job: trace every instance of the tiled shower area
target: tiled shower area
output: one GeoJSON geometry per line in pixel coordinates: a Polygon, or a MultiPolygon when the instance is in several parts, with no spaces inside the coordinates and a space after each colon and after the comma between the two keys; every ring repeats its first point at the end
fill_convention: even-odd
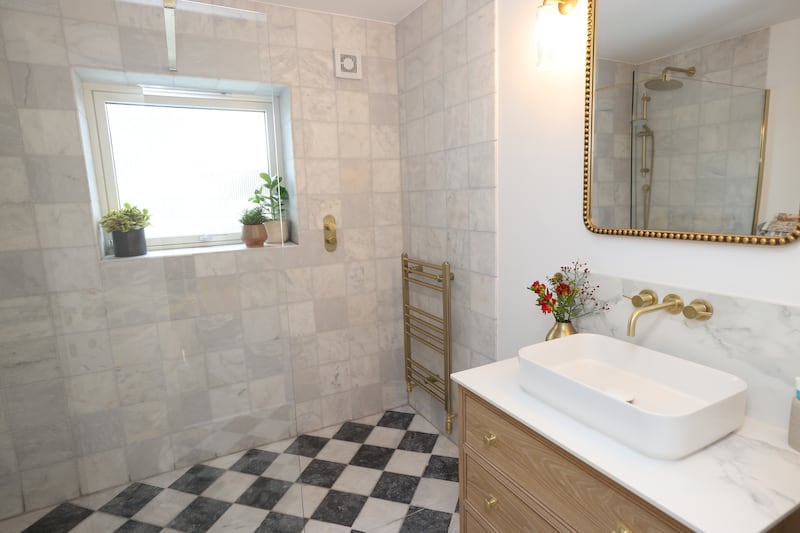
{"type": "Polygon", "coordinates": [[[255,0],[219,0],[177,14],[178,73],[169,73],[161,2],[126,0],[10,0],[0,2],[0,521],[0,531],[29,527],[43,531],[131,531],[228,529],[278,531],[444,531],[457,527],[456,454],[452,441],[444,437],[441,408],[422,396],[411,401],[423,416],[410,412],[403,369],[400,257],[405,249],[430,262],[452,261],[455,278],[453,324],[457,334],[456,371],[494,358],[495,302],[494,2],[429,0],[404,21],[400,61],[395,25],[283,7],[255,0]],[[270,89],[282,101],[283,173],[290,191],[291,242],[250,250],[239,245],[163,251],[128,259],[103,258],[97,195],[83,87],[86,82],[242,91],[270,89]],[[362,52],[362,80],[334,78],[331,50],[335,48],[362,52]],[[338,222],[338,249],[328,253],[323,245],[323,217],[330,213],[338,222]],[[444,136],[458,120],[459,135],[444,136]],[[464,89],[450,99],[447,87],[464,89]],[[194,512],[203,525],[186,522],[194,512]],[[440,200],[448,211],[433,211],[440,200]]]}

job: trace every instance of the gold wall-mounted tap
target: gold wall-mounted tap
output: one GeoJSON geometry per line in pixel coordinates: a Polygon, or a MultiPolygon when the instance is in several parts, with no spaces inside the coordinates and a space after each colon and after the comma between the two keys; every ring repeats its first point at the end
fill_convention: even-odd
{"type": "Polygon", "coordinates": [[[638,308],[632,313],[628,323],[627,335],[631,337],[635,336],[635,329],[638,318],[642,315],[657,311],[664,310],[671,314],[680,314],[684,306],[683,301],[677,294],[669,294],[665,296],[662,303],[658,304],[658,298],[656,293],[648,289],[644,289],[639,294],[632,297],[626,296],[632,300],[632,304],[638,308]]]}

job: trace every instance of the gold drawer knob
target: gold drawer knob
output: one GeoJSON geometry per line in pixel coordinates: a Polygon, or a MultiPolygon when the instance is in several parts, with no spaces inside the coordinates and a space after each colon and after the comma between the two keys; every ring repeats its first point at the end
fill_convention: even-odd
{"type": "Polygon", "coordinates": [[[491,495],[489,495],[489,497],[485,500],[484,504],[486,512],[490,511],[497,505],[498,501],[496,497],[491,495]]]}
{"type": "Polygon", "coordinates": [[[631,533],[633,532],[624,525],[620,524],[610,533],[631,533]]]}
{"type": "Polygon", "coordinates": [[[491,432],[483,436],[484,443],[488,446],[495,446],[497,443],[497,437],[493,432],[492,434],[491,432]]]}

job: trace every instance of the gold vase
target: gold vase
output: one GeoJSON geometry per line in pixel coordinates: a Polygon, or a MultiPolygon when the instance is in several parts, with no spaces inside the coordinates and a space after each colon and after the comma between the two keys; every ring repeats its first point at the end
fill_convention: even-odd
{"type": "Polygon", "coordinates": [[[546,336],[545,340],[548,341],[558,338],[569,336],[577,333],[574,327],[570,321],[562,322],[556,321],[552,328],[548,332],[546,336]]]}

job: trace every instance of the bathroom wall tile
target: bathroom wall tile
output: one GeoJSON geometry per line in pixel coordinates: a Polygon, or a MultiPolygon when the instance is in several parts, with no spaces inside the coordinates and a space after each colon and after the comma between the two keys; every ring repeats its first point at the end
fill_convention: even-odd
{"type": "Polygon", "coordinates": [[[95,331],[106,327],[105,307],[102,292],[95,290],[86,290],[82,291],[67,292],[50,295],[50,303],[56,330],[60,334],[66,334],[95,331]]]}
{"type": "Polygon", "coordinates": [[[248,389],[246,383],[237,383],[216,388],[210,389],[211,412],[214,419],[229,417],[238,413],[247,412],[250,407],[250,403],[248,389]]]}
{"type": "Polygon", "coordinates": [[[0,250],[4,251],[21,250],[28,250],[37,248],[38,244],[38,237],[34,220],[33,212],[30,208],[30,204],[2,204],[2,208],[0,211],[0,250]]]}
{"type": "Polygon", "coordinates": [[[370,123],[376,125],[399,125],[399,98],[395,95],[369,94],[369,115],[370,123]]]}
{"type": "Polygon", "coordinates": [[[250,43],[237,41],[198,37],[186,34],[177,36],[177,55],[181,57],[181,71],[184,75],[215,78],[248,80],[258,76],[261,64],[259,48],[250,43]]]}
{"type": "Polygon", "coordinates": [[[264,307],[277,305],[279,301],[278,279],[279,273],[272,271],[266,271],[262,272],[250,272],[239,275],[239,300],[242,309],[249,309],[259,307],[264,307]]]}
{"type": "Polygon", "coordinates": [[[380,384],[376,384],[355,388],[350,392],[351,396],[351,404],[352,414],[354,418],[359,418],[373,414],[382,410],[382,388],[380,384]]]}
{"type": "Polygon", "coordinates": [[[372,166],[373,192],[399,192],[401,179],[400,166],[400,161],[397,159],[389,160],[373,160],[372,166]]]}
{"type": "Polygon", "coordinates": [[[115,367],[124,367],[151,362],[158,361],[160,357],[158,330],[156,324],[147,324],[117,328],[109,330],[112,355],[115,367]]]}
{"type": "Polygon", "coordinates": [[[372,156],[377,159],[395,159],[399,157],[399,127],[395,125],[372,125],[370,128],[370,141],[372,152],[372,156]]]}
{"type": "Polygon", "coordinates": [[[71,109],[75,109],[75,100],[69,71],[66,67],[13,62],[8,65],[10,80],[13,91],[14,104],[20,108],[71,109]]]}
{"type": "Polygon", "coordinates": [[[0,519],[7,518],[22,513],[24,509],[22,495],[21,478],[20,474],[13,474],[0,477],[0,519]]]}
{"type": "Polygon", "coordinates": [[[33,296],[0,300],[0,336],[4,343],[11,343],[51,336],[53,332],[53,326],[47,309],[48,305],[46,296],[33,296]]]}
{"type": "Polygon", "coordinates": [[[30,193],[33,200],[37,202],[54,203],[64,202],[86,204],[89,198],[86,173],[83,156],[35,156],[31,155],[26,157],[25,164],[30,185],[30,193]]]}
{"type": "Polygon", "coordinates": [[[295,86],[299,85],[299,61],[297,48],[292,47],[290,48],[286,47],[272,46],[270,49],[270,60],[273,82],[291,86],[295,86]]]}
{"type": "Polygon", "coordinates": [[[427,152],[433,152],[443,150],[445,146],[444,141],[444,116],[442,112],[437,112],[425,117],[424,122],[424,137],[423,142],[427,152]]]}
{"type": "Polygon", "coordinates": [[[367,77],[368,89],[370,93],[389,94],[395,95],[398,94],[398,88],[397,71],[394,60],[368,57],[364,59],[365,66],[365,70],[368,74],[367,77]]]}
{"type": "MultiPolygon", "coordinates": [[[[211,411],[210,394],[208,390],[201,390],[168,397],[167,404],[170,429],[173,431],[180,431],[197,426],[198,424],[210,422],[212,419],[211,411]]],[[[198,445],[199,441],[195,441],[194,446],[198,445]]]]}
{"type": "MultiPolygon", "coordinates": [[[[351,123],[365,123],[370,122],[371,98],[367,93],[352,91],[337,91],[335,94],[337,108],[333,119],[327,118],[321,118],[321,120],[336,120],[336,116],[340,122],[351,123]]],[[[312,120],[315,118],[305,117],[312,120]]]]}
{"type": "Polygon", "coordinates": [[[194,256],[194,277],[224,276],[237,273],[236,258],[233,254],[225,253],[209,253],[205,254],[198,254],[194,256]]]}
{"type": "Polygon", "coordinates": [[[120,405],[114,371],[107,371],[66,378],[65,383],[69,412],[73,415],[81,415],[114,409],[120,405]]]}
{"type": "Polygon", "coordinates": [[[0,25],[5,43],[6,58],[10,61],[55,65],[67,65],[67,57],[64,39],[58,18],[49,16],[8,10],[0,10],[0,25]]]}
{"type": "Polygon", "coordinates": [[[346,294],[357,294],[374,291],[376,288],[376,274],[374,261],[368,262],[354,262],[347,265],[346,278],[346,294]]]}
{"type": "Polygon", "coordinates": [[[244,351],[247,370],[247,378],[252,380],[264,378],[278,374],[284,374],[289,372],[291,360],[290,361],[288,342],[286,339],[275,339],[269,341],[247,344],[244,351]]]}
{"type": "Polygon", "coordinates": [[[461,19],[443,32],[442,39],[442,62],[443,72],[447,73],[457,68],[467,64],[467,27],[465,19],[461,19]]]}
{"type": "Polygon", "coordinates": [[[116,23],[116,13],[113,5],[103,0],[59,0],[58,2],[62,16],[68,18],[111,24],[116,23]]]}
{"type": "Polygon", "coordinates": [[[469,61],[468,72],[469,98],[472,99],[491,94],[495,92],[495,53],[491,52],[477,57],[469,61]]]}
{"type": "Polygon", "coordinates": [[[265,6],[268,14],[268,23],[269,39],[270,45],[286,46],[293,47],[297,46],[296,14],[296,10],[276,5],[269,5],[265,6]]]}
{"type": "Polygon", "coordinates": [[[297,50],[297,61],[299,77],[299,85],[306,87],[312,87],[334,89],[336,86],[333,75],[333,65],[330,56],[330,46],[325,51],[301,49],[297,50]]]}
{"type": "Polygon", "coordinates": [[[305,152],[308,157],[325,158],[336,158],[339,154],[339,135],[336,123],[318,122],[307,122],[304,124],[305,144],[305,152]]]}
{"type": "Polygon", "coordinates": [[[83,414],[76,416],[71,419],[75,439],[77,456],[81,457],[104,451],[124,447],[125,439],[120,413],[116,410],[106,410],[98,412],[83,414]]]}
{"type": "Polygon", "coordinates": [[[469,107],[467,103],[447,108],[444,113],[444,148],[449,149],[467,145],[469,141],[469,107]]]}
{"type": "Polygon", "coordinates": [[[496,139],[495,122],[495,103],[494,94],[477,99],[470,102],[469,107],[469,139],[470,143],[478,143],[496,139]]]}
{"type": "Polygon", "coordinates": [[[467,16],[467,56],[469,60],[481,56],[494,50],[495,32],[495,10],[494,1],[471,13],[467,16]]]}
{"type": "Polygon", "coordinates": [[[24,109],[18,109],[20,125],[23,138],[23,142],[26,153],[36,155],[80,156],[82,152],[77,118],[74,111],[62,110],[24,109]]]}
{"type": "Polygon", "coordinates": [[[95,67],[120,68],[122,63],[118,28],[113,25],[67,19],[62,23],[68,54],[69,62],[73,65],[85,65],[95,67]]]}
{"type": "Polygon", "coordinates": [[[396,28],[390,24],[367,20],[366,23],[366,55],[376,57],[390,59],[395,59],[397,55],[396,46],[396,28]]]}
{"type": "Polygon", "coordinates": [[[340,49],[359,51],[366,55],[367,51],[366,32],[366,21],[362,19],[338,16],[332,16],[333,40],[333,46],[340,49]]]}
{"type": "Polygon", "coordinates": [[[75,498],[80,495],[78,475],[76,461],[70,460],[40,468],[23,471],[21,476],[24,502],[26,509],[37,509],[75,498]]]}
{"type": "Polygon", "coordinates": [[[297,46],[300,48],[308,48],[329,51],[332,47],[333,43],[332,24],[332,16],[320,13],[302,10],[297,10],[296,15],[297,37],[297,46]]]}
{"type": "Polygon", "coordinates": [[[337,119],[337,93],[330,89],[302,88],[300,91],[300,99],[302,106],[302,118],[305,120],[335,122],[337,119]]]}
{"type": "Polygon", "coordinates": [[[131,479],[142,479],[174,469],[173,455],[169,437],[160,437],[158,438],[145,440],[128,445],[125,450],[126,458],[129,474],[131,479]]]}
{"type": "Polygon", "coordinates": [[[166,435],[169,430],[167,419],[167,411],[165,401],[152,401],[121,407],[120,410],[126,443],[131,444],[138,442],[156,438],[166,435]]]}
{"type": "Polygon", "coordinates": [[[118,448],[82,457],[78,459],[79,486],[82,494],[89,494],[127,483],[129,478],[124,448],[118,448]]]}
{"type": "Polygon", "coordinates": [[[245,357],[243,349],[231,349],[205,354],[205,362],[208,378],[208,387],[212,388],[244,381],[247,377],[247,368],[245,362],[245,357]]]}
{"type": "Polygon", "coordinates": [[[397,226],[387,226],[377,227],[374,229],[375,243],[375,258],[399,257],[403,252],[403,226],[395,225],[397,226]]]}
{"type": "Polygon", "coordinates": [[[323,397],[321,401],[322,427],[340,423],[353,419],[352,412],[351,396],[349,391],[347,391],[323,397]]]}
{"type": "Polygon", "coordinates": [[[0,107],[0,155],[21,155],[23,152],[22,132],[19,121],[19,117],[16,109],[12,107],[0,107]]]}
{"type": "Polygon", "coordinates": [[[317,337],[317,350],[318,364],[321,365],[337,361],[346,361],[349,357],[349,345],[347,329],[340,329],[320,333],[317,337]]]}
{"type": "Polygon", "coordinates": [[[423,42],[428,41],[441,33],[443,26],[443,0],[427,0],[422,6],[422,38],[423,42]]]}
{"type": "Polygon", "coordinates": [[[336,298],[321,298],[314,301],[314,320],[317,332],[322,332],[336,330],[340,330],[347,326],[347,316],[342,311],[345,301],[344,297],[336,298]]]}
{"type": "Polygon", "coordinates": [[[339,124],[338,131],[338,139],[339,153],[342,158],[366,158],[370,156],[370,127],[364,124],[339,124]]]}
{"type": "Polygon", "coordinates": [[[355,228],[341,230],[341,235],[340,246],[343,244],[345,255],[348,260],[357,261],[370,259],[375,257],[375,238],[372,229],[355,228]]]}
{"type": "Polygon", "coordinates": [[[7,203],[14,203],[27,202],[31,200],[31,195],[29,191],[29,179],[27,175],[23,159],[19,157],[0,156],[0,193],[7,203]]]}
{"type": "Polygon", "coordinates": [[[0,299],[30,295],[43,294],[46,290],[46,286],[41,251],[23,251],[19,252],[0,252],[0,299]]]}
{"type": "Polygon", "coordinates": [[[291,389],[291,376],[285,375],[279,375],[250,381],[248,386],[249,388],[251,404],[253,409],[260,409],[277,407],[285,404],[292,398],[291,389]],[[289,384],[287,388],[287,380],[289,384]]]}
{"type": "Polygon", "coordinates": [[[441,76],[443,69],[443,43],[442,36],[438,35],[424,44],[421,50],[421,54],[423,65],[423,81],[429,81],[441,76]]]}
{"type": "Polygon", "coordinates": [[[344,265],[340,264],[334,264],[332,265],[316,267],[311,269],[312,279],[312,288],[315,298],[329,298],[333,297],[344,296],[346,291],[345,270],[344,265]]]}
{"type": "Polygon", "coordinates": [[[496,258],[496,236],[494,233],[480,232],[472,232],[470,235],[470,256],[469,268],[475,272],[491,276],[495,276],[497,271],[496,258]]]}
{"type": "Polygon", "coordinates": [[[3,357],[0,361],[0,386],[7,387],[60,378],[62,374],[57,354],[55,339],[51,337],[44,337],[0,345],[0,353],[3,357]]]}
{"type": "Polygon", "coordinates": [[[361,294],[351,295],[347,297],[347,320],[349,326],[355,326],[375,322],[377,301],[375,293],[365,293],[361,294]]]}
{"type": "Polygon", "coordinates": [[[313,194],[338,194],[340,191],[340,161],[335,159],[306,159],[305,164],[307,185],[306,188],[308,193],[313,194]]]}
{"type": "Polygon", "coordinates": [[[370,355],[365,357],[354,357],[349,361],[350,375],[351,381],[353,388],[359,388],[371,385],[379,384],[381,380],[380,367],[380,356],[376,355],[370,355]]]}
{"type": "Polygon", "coordinates": [[[197,278],[196,282],[198,310],[199,314],[211,314],[237,311],[240,307],[239,298],[239,278],[235,275],[228,276],[215,276],[203,278],[197,278]]]}
{"type": "Polygon", "coordinates": [[[13,439],[9,430],[2,430],[0,433],[0,479],[4,478],[18,471],[18,465],[14,448],[13,439]]]}
{"type": "MultiPolygon", "coordinates": [[[[155,28],[143,29],[132,27],[119,27],[119,35],[123,68],[127,71],[162,71],[168,68],[166,48],[163,44],[163,9],[156,15],[161,17],[161,25],[155,28]]],[[[143,16],[133,23],[148,25],[158,19],[148,20],[147,10],[140,5],[132,5],[132,8],[140,9],[143,16]]],[[[122,10],[128,7],[122,3],[117,3],[118,16],[122,25],[125,15],[122,10]]]]}
{"type": "Polygon", "coordinates": [[[238,347],[242,341],[242,325],[238,316],[232,313],[221,313],[197,318],[197,329],[201,347],[206,351],[216,351],[238,347]]]}
{"type": "MultiPolygon", "coordinates": [[[[45,248],[88,246],[94,247],[96,243],[95,233],[93,226],[89,204],[64,204],[37,204],[35,208],[37,225],[41,246],[45,248]]],[[[96,251],[91,258],[87,257],[87,262],[97,263],[98,258],[96,251]]]]}
{"type": "Polygon", "coordinates": [[[491,318],[496,318],[497,312],[495,299],[497,278],[493,276],[488,276],[481,274],[472,273],[469,275],[470,279],[471,310],[491,318]]]}
{"type": "Polygon", "coordinates": [[[275,339],[279,337],[281,333],[279,309],[275,306],[243,310],[241,319],[243,334],[243,338],[246,343],[254,343],[267,341],[275,339]]]}
{"type": "Polygon", "coordinates": [[[82,248],[57,248],[43,251],[43,260],[47,285],[51,292],[57,292],[72,291],[84,289],[99,289],[101,285],[99,269],[97,265],[97,251],[95,247],[84,247],[82,248]]]}
{"type": "MultiPolygon", "coordinates": [[[[170,375],[168,371],[162,369],[159,361],[153,360],[142,364],[138,364],[115,369],[116,386],[119,393],[119,400],[122,405],[130,405],[150,401],[162,400],[165,396],[165,383],[169,383],[168,379],[174,379],[175,375],[170,375]]],[[[164,367],[174,365],[177,360],[164,361],[164,367]]]]}
{"type": "Polygon", "coordinates": [[[466,18],[467,10],[467,0],[443,0],[443,24],[445,28],[447,28],[456,23],[466,18]]]}
{"type": "Polygon", "coordinates": [[[200,341],[197,327],[197,323],[195,319],[185,319],[158,323],[158,340],[161,354],[164,359],[175,359],[202,353],[204,349],[200,341]]]}

